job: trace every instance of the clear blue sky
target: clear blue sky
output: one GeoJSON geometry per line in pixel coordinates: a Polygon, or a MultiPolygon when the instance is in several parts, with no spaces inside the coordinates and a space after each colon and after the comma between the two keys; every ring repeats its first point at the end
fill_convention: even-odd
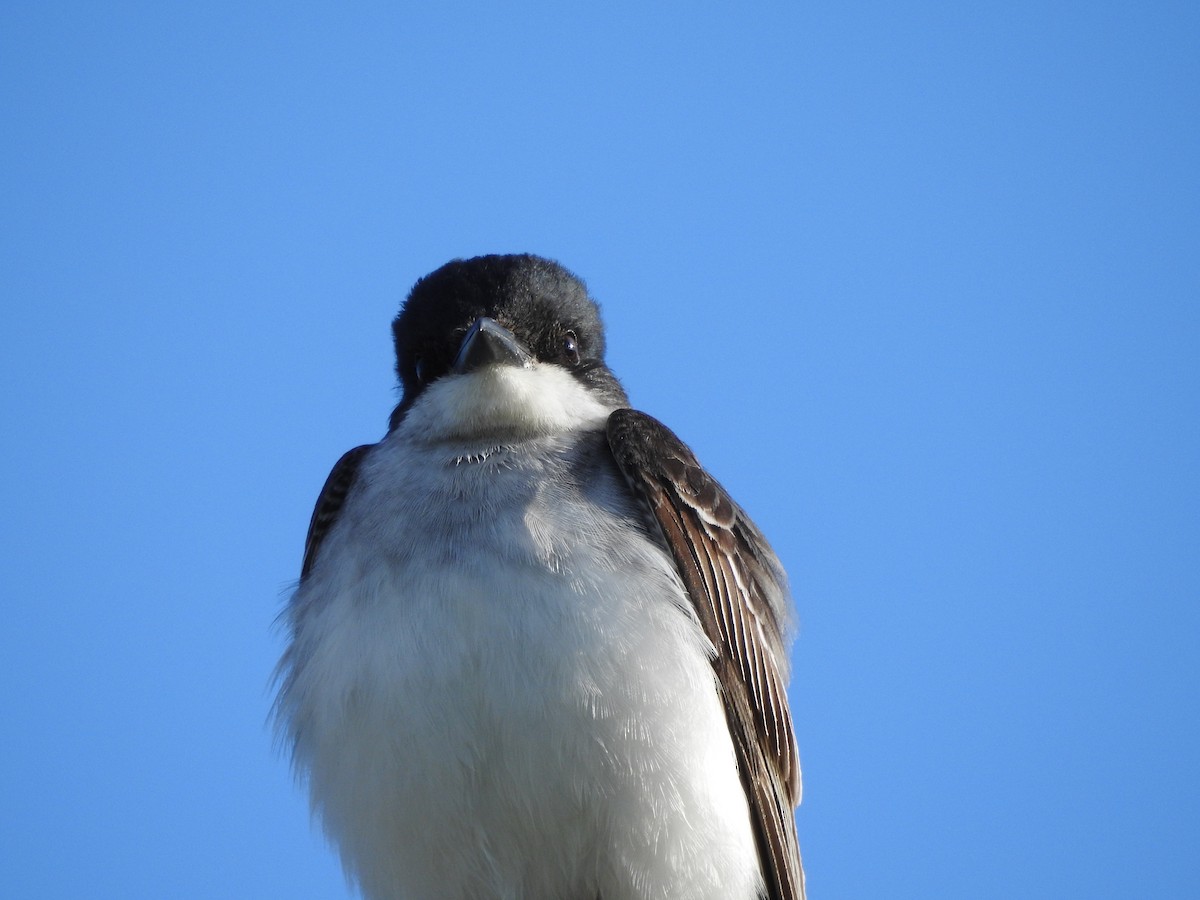
{"type": "Polygon", "coordinates": [[[381,435],[394,397],[388,323],[413,280],[455,255],[528,250],[557,258],[587,280],[608,318],[612,363],[638,406],[668,422],[762,524],[791,572],[801,620],[791,693],[807,782],[799,824],[813,898],[1195,897],[1200,802],[1200,8],[1195,3],[1002,3],[628,4],[5,4],[0,19],[0,289],[4,491],[0,557],[5,625],[0,631],[0,885],[17,898],[343,898],[347,888],[265,726],[281,637],[271,625],[297,572],[311,503],[340,452],[381,435]]]}

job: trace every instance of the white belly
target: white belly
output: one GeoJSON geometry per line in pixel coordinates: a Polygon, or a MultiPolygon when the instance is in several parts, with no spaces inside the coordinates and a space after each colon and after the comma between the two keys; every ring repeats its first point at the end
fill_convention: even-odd
{"type": "Polygon", "coordinates": [[[594,504],[621,504],[616,476],[586,492],[568,486],[530,495],[528,472],[502,456],[479,463],[442,466],[442,481],[414,481],[407,473],[437,467],[413,465],[414,450],[394,447],[371,461],[386,491],[363,491],[351,498],[360,526],[331,534],[322,565],[295,597],[291,680],[281,709],[309,778],[312,799],[348,868],[371,898],[521,898],[525,900],[633,900],[637,898],[753,898],[760,881],[748,813],[703,637],[688,610],[670,561],[654,543],[593,521],[594,504]],[[436,519],[428,513],[430,501],[456,495],[472,499],[436,519]]]}

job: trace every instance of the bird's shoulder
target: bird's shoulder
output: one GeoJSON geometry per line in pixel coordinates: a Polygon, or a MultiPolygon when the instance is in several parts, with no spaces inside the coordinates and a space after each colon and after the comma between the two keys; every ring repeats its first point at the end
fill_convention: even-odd
{"type": "Polygon", "coordinates": [[[317,498],[307,531],[301,573],[301,581],[307,578],[314,564],[322,542],[336,521],[354,484],[363,460],[377,444],[364,444],[349,450],[340,457],[331,470],[317,498]]]}
{"type": "Polygon", "coordinates": [[[672,431],[648,414],[622,408],[609,415],[606,432],[613,455],[630,488],[658,526],[703,629],[717,652],[712,664],[719,683],[760,850],[769,898],[781,900],[804,897],[803,876],[792,812],[800,799],[801,785],[798,755],[785,688],[788,667],[786,641],[791,619],[791,606],[784,569],[764,536],[738,504],[672,431]]]}

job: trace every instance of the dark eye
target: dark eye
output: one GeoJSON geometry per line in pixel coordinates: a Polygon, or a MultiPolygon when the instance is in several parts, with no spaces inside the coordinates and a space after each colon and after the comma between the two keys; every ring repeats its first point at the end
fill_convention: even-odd
{"type": "Polygon", "coordinates": [[[421,357],[418,357],[414,366],[414,371],[416,378],[419,383],[424,384],[426,379],[427,369],[427,365],[425,359],[421,357]]]}
{"type": "Polygon", "coordinates": [[[577,365],[580,361],[580,355],[577,337],[573,331],[567,331],[562,338],[562,351],[565,361],[572,366],[577,365]]]}

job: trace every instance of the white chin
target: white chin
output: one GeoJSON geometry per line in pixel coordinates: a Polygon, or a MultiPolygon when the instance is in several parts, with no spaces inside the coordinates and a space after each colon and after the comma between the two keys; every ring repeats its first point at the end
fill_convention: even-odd
{"type": "Polygon", "coordinates": [[[521,439],[600,427],[612,410],[562,367],[550,364],[535,364],[529,367],[491,365],[468,374],[444,376],[428,386],[407,413],[398,431],[398,436],[425,443],[493,438],[521,439]]]}

